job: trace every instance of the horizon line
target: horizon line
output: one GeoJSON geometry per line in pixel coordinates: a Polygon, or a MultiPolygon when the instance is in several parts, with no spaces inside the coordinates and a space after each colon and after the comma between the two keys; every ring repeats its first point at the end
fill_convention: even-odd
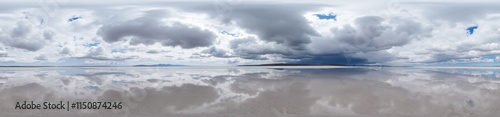
{"type": "Polygon", "coordinates": [[[442,68],[461,68],[480,67],[484,67],[491,68],[500,67],[500,66],[473,66],[469,65],[467,66],[447,65],[438,65],[440,66],[432,65],[412,65],[400,66],[380,65],[335,65],[321,64],[313,65],[315,64],[307,65],[309,64],[299,65],[288,64],[278,65],[268,65],[265,64],[261,65],[171,65],[167,66],[149,65],[97,65],[67,65],[69,66],[61,65],[62,66],[54,65],[41,65],[37,66],[37,65],[32,66],[28,65],[5,65],[7,66],[0,65],[0,68],[6,68],[27,67],[278,67],[282,66],[287,67],[299,67],[303,66],[308,67],[306,66],[312,67],[310,66],[326,67],[330,66],[335,67],[343,67],[341,66],[348,67],[421,67],[442,68]]]}

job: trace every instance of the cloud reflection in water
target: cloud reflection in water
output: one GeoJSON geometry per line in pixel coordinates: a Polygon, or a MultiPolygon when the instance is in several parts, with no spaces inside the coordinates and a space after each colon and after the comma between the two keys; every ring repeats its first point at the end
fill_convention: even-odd
{"type": "MultiPolygon", "coordinates": [[[[4,68],[0,70],[0,114],[6,116],[17,116],[21,112],[25,116],[90,116],[129,117],[146,116],[150,117],[179,116],[249,116],[285,116],[289,117],[298,116],[444,116],[496,116],[500,108],[500,92],[497,87],[500,81],[495,75],[474,75],[474,69],[469,69],[464,72],[450,72],[458,69],[379,68],[359,68],[301,69],[295,68],[273,69],[250,67],[212,68],[208,67],[194,68],[34,68],[12,69],[4,68]],[[43,110],[14,110],[15,102],[23,101],[48,102],[69,101],[121,101],[126,105],[120,110],[73,110],[69,111],[43,110]]],[[[497,71],[485,69],[484,73],[495,74],[497,71]]]]}

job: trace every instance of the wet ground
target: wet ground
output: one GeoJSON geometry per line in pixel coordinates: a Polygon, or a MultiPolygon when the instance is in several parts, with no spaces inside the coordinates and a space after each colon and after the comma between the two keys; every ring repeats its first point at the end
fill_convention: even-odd
{"type": "Polygon", "coordinates": [[[409,116],[416,117],[465,117],[469,116],[480,117],[495,117],[500,115],[500,68],[426,68],[392,67],[250,67],[195,67],[127,68],[121,67],[115,68],[107,67],[103,68],[95,67],[80,68],[76,67],[42,67],[40,68],[0,68],[0,117],[31,117],[35,116],[52,117],[64,117],[68,116],[77,117],[310,117],[393,117],[409,116]],[[15,109],[16,103],[25,101],[38,103],[47,102],[122,102],[122,109],[72,109],[68,110],[26,109],[15,109]]]}

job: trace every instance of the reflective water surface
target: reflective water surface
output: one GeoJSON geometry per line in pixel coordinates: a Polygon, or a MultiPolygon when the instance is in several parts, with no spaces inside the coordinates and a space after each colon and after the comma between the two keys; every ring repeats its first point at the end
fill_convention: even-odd
{"type": "Polygon", "coordinates": [[[495,68],[401,68],[397,67],[337,68],[277,68],[255,67],[183,67],[149,68],[69,68],[0,68],[0,117],[24,117],[28,116],[63,117],[69,116],[76,117],[310,117],[337,117],[341,116],[364,117],[410,116],[423,117],[465,117],[469,116],[490,117],[500,116],[500,96],[499,83],[500,71],[495,68]],[[24,110],[14,109],[16,102],[23,101],[46,102],[73,101],[102,101],[123,102],[123,108],[118,110],[24,110]]]}

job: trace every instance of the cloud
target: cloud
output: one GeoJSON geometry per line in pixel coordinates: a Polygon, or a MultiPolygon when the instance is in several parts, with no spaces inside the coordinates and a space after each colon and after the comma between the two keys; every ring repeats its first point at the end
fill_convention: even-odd
{"type": "MultiPolygon", "coordinates": [[[[233,25],[241,28],[248,33],[256,35],[255,39],[237,37],[229,42],[229,46],[232,52],[212,52],[212,54],[225,55],[222,53],[230,53],[236,57],[253,60],[266,60],[270,58],[276,58],[289,59],[289,62],[301,61],[304,63],[310,62],[319,63],[332,63],[344,61],[340,63],[357,62],[363,64],[373,62],[386,62],[399,58],[385,51],[394,47],[404,46],[412,41],[428,36],[433,30],[415,19],[400,17],[385,17],[374,15],[366,15],[353,18],[352,22],[339,27],[331,27],[330,34],[320,33],[310,25],[310,21],[304,17],[305,13],[323,8],[323,6],[319,5],[307,4],[300,8],[292,7],[298,4],[289,3],[287,4],[273,4],[257,5],[249,3],[236,7],[228,12],[211,12],[205,7],[191,7],[187,7],[188,11],[200,12],[207,13],[213,17],[218,19],[225,25],[233,25]],[[378,55],[373,58],[368,55],[378,55]],[[197,11],[196,8],[204,10],[202,11],[197,11]]],[[[319,16],[332,18],[336,14],[319,15],[319,16]]],[[[223,58],[228,56],[217,56],[223,58]]]]}
{"type": "Polygon", "coordinates": [[[198,53],[195,53],[193,54],[188,58],[193,59],[201,59],[211,57],[211,55],[198,53]]]}
{"type": "Polygon", "coordinates": [[[151,54],[157,54],[170,52],[171,51],[161,50],[150,50],[146,51],[146,53],[151,54]]]}
{"type": "Polygon", "coordinates": [[[46,56],[42,54],[34,58],[37,60],[44,61],[48,60],[47,56],[46,56]]]}
{"type": "Polygon", "coordinates": [[[133,59],[138,59],[139,57],[140,56],[132,55],[126,55],[120,54],[118,55],[114,54],[106,53],[105,49],[101,47],[96,47],[98,48],[91,48],[87,54],[83,56],[74,57],[74,58],[81,59],[89,59],[101,61],[123,61],[133,59]]]}
{"type": "Polygon", "coordinates": [[[43,37],[46,39],[51,40],[55,37],[56,33],[54,31],[50,30],[45,30],[43,33],[43,37]]]}
{"type": "Polygon", "coordinates": [[[157,50],[156,50],[149,50],[145,53],[153,54],[157,54],[161,52],[157,50]]]}
{"type": "Polygon", "coordinates": [[[432,29],[427,28],[424,24],[417,22],[412,19],[404,18],[389,18],[378,16],[369,16],[363,16],[355,18],[352,24],[345,24],[340,27],[333,27],[329,30],[331,34],[326,34],[321,37],[317,37],[311,38],[312,43],[308,44],[307,45],[304,50],[296,50],[288,46],[275,43],[264,43],[254,38],[240,38],[229,41],[229,46],[233,51],[236,56],[246,59],[263,60],[268,59],[263,56],[267,55],[287,59],[286,61],[293,63],[318,64],[365,64],[391,61],[397,58],[393,55],[385,51],[394,47],[404,46],[414,40],[427,36],[432,29]]]}
{"type": "Polygon", "coordinates": [[[270,59],[264,56],[273,54],[278,55],[287,55],[294,54],[292,53],[296,51],[284,45],[273,43],[258,42],[257,38],[251,37],[247,37],[249,38],[243,38],[235,39],[230,41],[230,47],[236,56],[237,56],[244,59],[259,60],[266,60],[270,59]]]}
{"type": "Polygon", "coordinates": [[[490,14],[500,13],[500,9],[496,6],[500,5],[500,3],[496,2],[473,2],[469,3],[465,2],[458,2],[454,3],[450,2],[410,2],[406,3],[402,3],[410,7],[417,7],[414,9],[419,11],[428,18],[432,21],[437,23],[441,22],[442,23],[446,23],[451,25],[455,25],[459,23],[468,23],[478,21],[478,19],[483,19],[490,14]]]}
{"type": "Polygon", "coordinates": [[[17,22],[15,27],[11,30],[10,29],[10,34],[0,33],[0,40],[4,45],[26,50],[31,51],[37,51],[43,48],[53,36],[54,34],[50,31],[44,30],[46,31],[41,31],[37,29],[32,25],[28,22],[20,21],[21,22],[17,22]]]}
{"type": "Polygon", "coordinates": [[[457,60],[500,55],[499,47],[500,27],[497,23],[500,11],[496,2],[482,1],[465,1],[456,3],[446,2],[390,2],[390,7],[384,2],[352,1],[333,4],[322,2],[288,2],[284,1],[260,2],[256,1],[250,2],[241,1],[217,2],[162,2],[155,1],[131,5],[127,4],[96,3],[84,4],[72,3],[59,8],[58,12],[51,12],[49,17],[41,9],[26,7],[34,4],[2,4],[0,19],[0,40],[3,50],[0,54],[2,61],[13,60],[17,63],[38,63],[59,64],[52,62],[71,59],[77,64],[91,60],[108,62],[117,60],[124,64],[145,63],[170,63],[203,65],[216,63],[225,64],[242,64],[253,63],[258,64],[283,62],[292,63],[370,64],[374,63],[389,64],[428,64],[457,60]],[[54,61],[36,61],[43,52],[46,58],[54,61]],[[358,2],[369,2],[371,6],[359,5],[358,2]],[[391,10],[402,11],[397,13],[391,10]],[[174,58],[166,58],[166,55],[174,58]]]}
{"type": "Polygon", "coordinates": [[[228,60],[227,63],[230,64],[237,64],[241,62],[237,60],[236,60],[228,60]]]}
{"type": "Polygon", "coordinates": [[[219,17],[223,23],[234,25],[244,29],[248,33],[257,35],[259,39],[268,42],[272,42],[285,45],[295,49],[303,49],[304,45],[311,43],[311,36],[320,36],[308,23],[307,19],[302,15],[309,10],[319,9],[318,5],[306,4],[256,4],[248,3],[248,4],[237,6],[232,12],[211,12],[212,7],[202,6],[198,7],[197,12],[203,12],[207,13],[213,17],[219,17]]]}
{"type": "Polygon", "coordinates": [[[412,42],[412,41],[427,37],[432,30],[425,25],[410,18],[392,17],[385,17],[370,15],[366,16],[361,16],[354,19],[352,24],[344,24],[338,27],[332,27],[330,30],[331,36],[324,36],[320,38],[315,38],[309,46],[308,53],[311,57],[307,57],[301,62],[326,63],[333,63],[337,62],[340,63],[363,64],[377,62],[387,62],[395,59],[395,56],[387,52],[386,51],[394,47],[399,47],[404,46],[412,42]]]}
{"type": "Polygon", "coordinates": [[[339,30],[350,30],[350,31],[340,31],[336,28],[332,29],[332,33],[338,35],[342,35],[344,36],[334,37],[334,38],[354,46],[363,51],[372,51],[383,50],[388,49],[395,46],[402,46],[410,42],[411,40],[416,39],[425,33],[422,24],[411,20],[405,19],[399,19],[399,21],[391,22],[390,23],[395,25],[390,25],[384,24],[387,19],[379,16],[364,16],[354,19],[354,27],[347,27],[339,30]],[[344,34],[353,30],[355,34],[344,34]]]}
{"type": "MultiPolygon", "coordinates": [[[[0,48],[0,58],[8,57],[8,53],[6,52],[5,51],[3,48],[4,47],[0,48]]],[[[0,45],[0,47],[1,47],[1,46],[0,45]]]]}
{"type": "Polygon", "coordinates": [[[201,53],[205,54],[209,54],[211,56],[222,58],[227,58],[232,57],[229,53],[229,52],[223,49],[220,49],[213,46],[214,47],[211,47],[207,49],[202,51],[201,53]]]}
{"type": "Polygon", "coordinates": [[[214,43],[215,39],[215,34],[208,30],[202,29],[198,27],[188,25],[175,22],[169,25],[168,25],[160,20],[165,16],[163,15],[159,15],[156,13],[148,13],[142,17],[132,20],[124,22],[105,25],[100,28],[97,32],[97,35],[101,36],[106,42],[111,43],[122,41],[130,37],[130,44],[133,45],[143,44],[146,45],[151,45],[155,43],[159,43],[164,46],[174,47],[178,46],[184,49],[190,49],[198,47],[206,47],[210,46],[214,43]]]}
{"type": "Polygon", "coordinates": [[[60,52],[60,54],[65,55],[72,54],[72,51],[68,48],[67,47],[63,48],[60,52]]]}

